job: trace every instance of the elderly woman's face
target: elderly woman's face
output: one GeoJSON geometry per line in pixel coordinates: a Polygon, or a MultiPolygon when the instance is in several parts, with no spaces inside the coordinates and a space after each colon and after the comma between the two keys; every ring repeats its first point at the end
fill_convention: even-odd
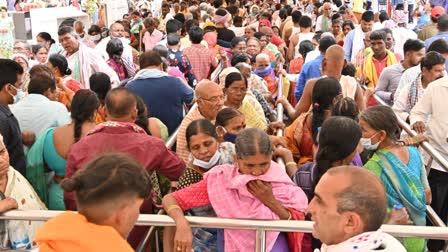
{"type": "Polygon", "coordinates": [[[225,89],[226,99],[233,104],[241,104],[246,94],[247,90],[247,85],[245,81],[243,80],[237,80],[232,83],[229,87],[225,89]]]}
{"type": "Polygon", "coordinates": [[[273,155],[266,155],[258,153],[255,155],[240,158],[236,156],[236,163],[240,173],[245,174],[256,176],[260,176],[264,174],[269,170],[271,162],[272,156],[273,155]]]}
{"type": "Polygon", "coordinates": [[[3,142],[4,141],[0,141],[0,177],[7,173],[9,169],[10,161],[8,152],[3,142]]]}

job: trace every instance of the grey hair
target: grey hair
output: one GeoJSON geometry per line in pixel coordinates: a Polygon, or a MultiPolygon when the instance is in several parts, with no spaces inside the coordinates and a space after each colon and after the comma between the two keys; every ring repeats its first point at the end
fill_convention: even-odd
{"type": "Polygon", "coordinates": [[[264,59],[268,61],[270,61],[270,59],[268,55],[264,53],[259,53],[256,57],[256,61],[258,61],[260,59],[264,59]]]}
{"type": "Polygon", "coordinates": [[[73,23],[73,28],[77,27],[76,26],[76,25],[80,25],[84,30],[85,28],[85,26],[83,22],[78,20],[73,23]]]}
{"type": "Polygon", "coordinates": [[[324,32],[323,34],[322,32],[321,39],[325,37],[330,37],[335,38],[333,34],[330,32],[324,32]]]}
{"type": "Polygon", "coordinates": [[[349,184],[340,192],[336,194],[337,202],[337,212],[341,214],[345,212],[356,212],[361,218],[364,225],[364,232],[376,231],[380,228],[387,214],[387,202],[385,190],[383,185],[379,178],[370,171],[366,169],[359,169],[359,167],[347,166],[342,166],[329,169],[326,174],[334,176],[339,175],[350,178],[349,184]]]}
{"type": "Polygon", "coordinates": [[[14,46],[15,45],[19,43],[23,43],[25,45],[25,49],[32,51],[31,50],[31,45],[25,40],[17,40],[14,42],[14,46]]]}
{"type": "Polygon", "coordinates": [[[243,69],[244,68],[251,69],[251,67],[248,63],[244,62],[240,62],[238,63],[234,66],[234,67],[238,69],[239,70],[243,69]]]}
{"type": "Polygon", "coordinates": [[[361,114],[359,119],[364,121],[373,129],[377,131],[385,130],[387,137],[393,141],[398,141],[401,132],[397,117],[393,111],[389,106],[382,106],[378,105],[370,108],[366,110],[361,114]]]}
{"type": "Polygon", "coordinates": [[[202,11],[206,11],[208,9],[209,5],[207,3],[203,2],[199,5],[199,9],[202,11]]]}
{"type": "Polygon", "coordinates": [[[199,9],[195,6],[190,6],[188,9],[188,11],[191,13],[199,11],[197,10],[199,9]]]}
{"type": "Polygon", "coordinates": [[[238,158],[242,158],[256,155],[257,154],[262,154],[268,156],[272,155],[272,144],[269,137],[263,130],[256,128],[251,128],[243,130],[239,133],[235,141],[235,146],[236,154],[238,158]]]}
{"type": "Polygon", "coordinates": [[[185,14],[185,20],[192,20],[193,18],[193,17],[192,13],[189,12],[185,14]]]}
{"type": "Polygon", "coordinates": [[[209,7],[206,11],[207,14],[212,15],[214,14],[215,10],[215,8],[211,7],[209,7]]]}

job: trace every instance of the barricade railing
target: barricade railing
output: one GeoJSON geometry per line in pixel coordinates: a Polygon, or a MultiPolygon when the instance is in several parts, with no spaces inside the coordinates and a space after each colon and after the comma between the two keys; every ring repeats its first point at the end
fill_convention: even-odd
{"type": "MultiPolygon", "coordinates": [[[[280,102],[277,106],[277,121],[279,122],[283,122],[283,118],[284,110],[283,106],[280,102]]],[[[278,88],[278,96],[279,98],[283,97],[283,77],[280,73],[279,77],[278,88]]],[[[276,161],[277,161],[278,164],[286,170],[285,163],[283,159],[284,158],[278,157],[276,161]]],[[[283,136],[283,132],[284,133],[282,129],[278,129],[277,132],[277,136],[283,136]]]]}
{"type": "MultiPolygon", "coordinates": [[[[429,142],[425,141],[419,145],[430,157],[427,164],[426,163],[426,168],[429,175],[431,167],[432,161],[435,160],[444,170],[448,172],[448,162],[429,142]]],[[[428,218],[434,226],[445,228],[447,227],[445,223],[432,208],[431,206],[427,205],[426,208],[426,213],[428,218]]],[[[397,119],[400,126],[411,138],[417,135],[417,134],[406,121],[401,118],[397,113],[396,115],[397,119]]],[[[380,105],[389,106],[386,102],[381,99],[377,94],[373,94],[373,97],[380,105]]],[[[448,252],[448,243],[445,242],[445,246],[443,250],[444,252],[448,252]]],[[[363,88],[366,89],[365,85],[363,88]]]]}
{"type": "MultiPolygon", "coordinates": [[[[157,252],[160,251],[159,246],[158,232],[157,231],[155,226],[152,226],[145,235],[143,239],[139,244],[136,250],[137,252],[141,252],[146,251],[146,246],[147,248],[148,243],[153,235],[156,235],[156,245],[155,243],[156,248],[155,248],[157,252]]],[[[172,149],[176,142],[178,133],[179,133],[180,127],[180,125],[169,137],[165,144],[166,148],[168,149],[172,149]]],[[[220,61],[216,69],[212,72],[211,77],[210,79],[215,82],[218,80],[220,74],[224,68],[225,67],[224,62],[220,61]]],[[[191,110],[193,110],[197,108],[197,103],[194,103],[190,109],[191,110]]],[[[158,211],[157,215],[161,215],[165,213],[164,212],[163,209],[158,211]]]]}
{"type": "MultiPolygon", "coordinates": [[[[420,145],[425,152],[431,157],[426,165],[429,169],[431,166],[431,164],[433,160],[437,162],[444,170],[448,172],[448,160],[443,157],[429,142],[426,141],[420,144],[420,145]]],[[[397,116],[398,122],[400,126],[409,136],[413,137],[417,135],[417,133],[413,130],[412,129],[410,125],[398,115],[397,116]]],[[[389,106],[388,104],[381,99],[378,95],[374,94],[373,95],[374,99],[380,104],[382,105],[389,106]]]]}
{"type": "MultiPolygon", "coordinates": [[[[289,232],[298,232],[311,233],[312,231],[314,222],[310,221],[265,220],[226,219],[225,218],[203,217],[197,217],[185,216],[192,227],[208,228],[227,229],[256,230],[256,252],[265,252],[266,234],[267,231],[289,232]]],[[[441,227],[430,227],[406,225],[383,225],[380,229],[396,237],[413,237],[429,239],[433,239],[448,240],[448,229],[441,227]]],[[[0,219],[7,220],[47,221],[63,212],[61,211],[52,211],[30,210],[23,211],[19,210],[13,210],[0,215],[0,219]]],[[[144,226],[175,226],[174,220],[170,217],[166,215],[149,215],[143,214],[138,217],[135,225],[144,226]]]]}

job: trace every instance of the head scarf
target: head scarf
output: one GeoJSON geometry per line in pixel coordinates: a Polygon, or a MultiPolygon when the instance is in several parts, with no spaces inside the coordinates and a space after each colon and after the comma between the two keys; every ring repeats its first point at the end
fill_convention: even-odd
{"type": "Polygon", "coordinates": [[[217,33],[213,32],[208,32],[204,34],[203,39],[204,40],[207,42],[208,46],[208,48],[214,48],[217,44],[217,33]]]}
{"type": "Polygon", "coordinates": [[[226,15],[222,16],[215,14],[215,20],[216,24],[222,24],[227,25],[230,14],[226,11],[226,15]]]}
{"type": "Polygon", "coordinates": [[[271,28],[271,26],[272,26],[270,21],[266,19],[263,19],[259,21],[259,25],[261,28],[262,23],[263,24],[266,26],[271,28]]]}
{"type": "Polygon", "coordinates": [[[405,23],[405,25],[408,21],[407,18],[408,20],[408,15],[405,11],[401,10],[395,10],[394,12],[395,22],[398,24],[405,23]]]}

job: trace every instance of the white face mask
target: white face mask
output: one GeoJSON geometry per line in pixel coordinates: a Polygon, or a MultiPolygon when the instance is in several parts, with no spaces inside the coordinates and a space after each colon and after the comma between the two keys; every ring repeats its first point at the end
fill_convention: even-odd
{"type": "Polygon", "coordinates": [[[195,165],[199,167],[207,170],[217,165],[220,159],[221,155],[218,149],[213,156],[208,162],[197,159],[193,157],[193,165],[195,165]]]}
{"type": "Polygon", "coordinates": [[[364,148],[364,149],[368,150],[373,151],[377,150],[379,145],[381,142],[382,141],[378,141],[376,144],[372,144],[371,139],[379,133],[377,133],[372,136],[373,137],[367,138],[362,138],[361,137],[360,142],[364,148]]]}
{"type": "Polygon", "coordinates": [[[12,95],[10,92],[10,94],[13,98],[13,104],[17,103],[19,101],[25,97],[25,94],[21,88],[16,88],[15,86],[11,85],[16,91],[16,95],[12,95]]]}
{"type": "Polygon", "coordinates": [[[120,38],[119,38],[123,44],[124,45],[129,45],[130,44],[130,40],[128,38],[122,37],[120,38]]]}
{"type": "Polygon", "coordinates": [[[101,36],[102,35],[99,34],[91,36],[91,38],[93,41],[97,41],[101,39],[101,36]]]}

